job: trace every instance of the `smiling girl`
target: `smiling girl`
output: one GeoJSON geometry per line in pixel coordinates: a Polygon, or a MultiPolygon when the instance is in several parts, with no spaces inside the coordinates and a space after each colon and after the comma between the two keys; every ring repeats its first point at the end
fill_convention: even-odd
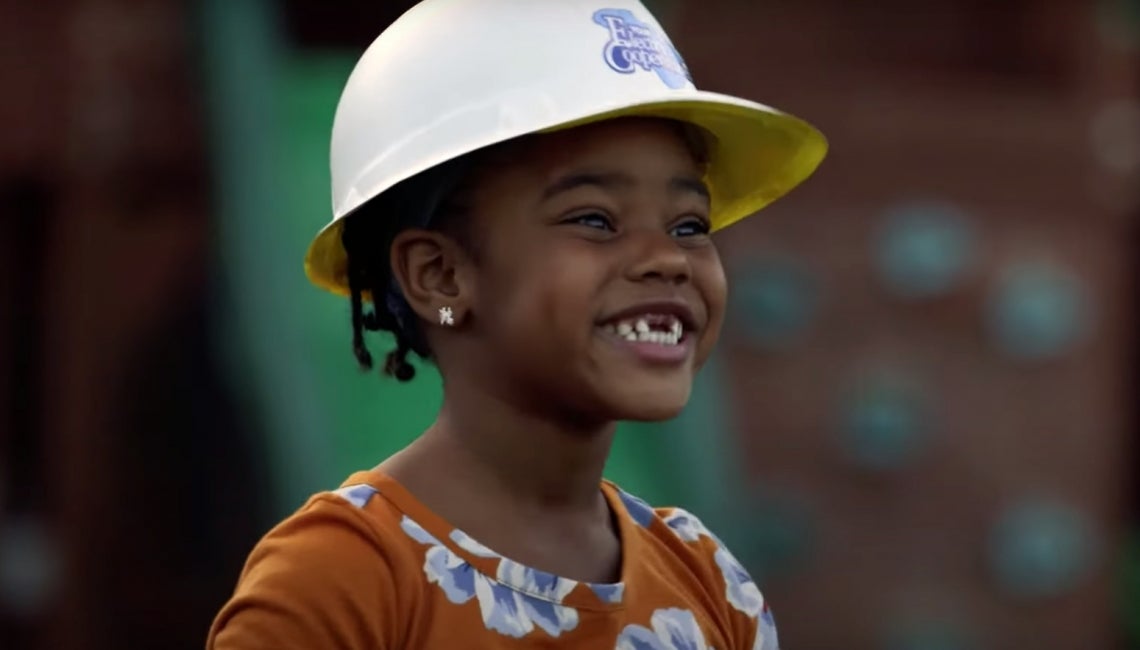
{"type": "Polygon", "coordinates": [[[695,375],[715,345],[726,309],[726,278],[710,234],[764,207],[810,175],[827,149],[822,135],[803,122],[758,104],[695,89],[678,54],[651,15],[635,0],[425,0],[382,34],[359,60],[339,103],[332,140],[334,219],[314,240],[305,263],[310,280],[351,300],[354,353],[362,366],[373,365],[364,332],[383,329],[396,337],[383,371],[405,382],[414,377],[408,354],[432,360],[443,377],[443,402],[436,421],[409,447],[310,501],[267,534],[252,552],[233,596],[214,621],[207,646],[215,650],[274,648],[370,649],[482,648],[777,649],[773,618],[756,584],[713,533],[681,508],[653,508],[601,477],[618,421],[657,421],[677,416],[689,398],[695,375]]]}

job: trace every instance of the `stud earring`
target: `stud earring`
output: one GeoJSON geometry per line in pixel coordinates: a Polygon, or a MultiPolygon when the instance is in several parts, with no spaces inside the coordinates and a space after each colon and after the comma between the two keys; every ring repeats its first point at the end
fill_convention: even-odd
{"type": "Polygon", "coordinates": [[[440,323],[441,325],[452,326],[454,325],[453,313],[451,308],[446,306],[439,309],[440,323]]]}

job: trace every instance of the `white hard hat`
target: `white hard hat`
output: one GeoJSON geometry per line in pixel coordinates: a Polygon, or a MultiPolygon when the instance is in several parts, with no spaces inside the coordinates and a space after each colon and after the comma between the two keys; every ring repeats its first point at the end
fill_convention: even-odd
{"type": "Polygon", "coordinates": [[[315,285],[345,296],[348,292],[347,258],[341,242],[342,218],[395,184],[439,164],[490,145],[531,133],[555,130],[621,116],[667,117],[699,126],[716,138],[706,178],[712,196],[712,230],[723,228],[759,210],[792,189],[812,173],[826,154],[826,139],[809,124],[771,108],[739,98],[697,90],[681,57],[650,12],[637,0],[423,0],[384,31],[364,53],[348,79],[336,111],[331,144],[333,219],[313,240],[304,263],[309,278],[315,285]]]}

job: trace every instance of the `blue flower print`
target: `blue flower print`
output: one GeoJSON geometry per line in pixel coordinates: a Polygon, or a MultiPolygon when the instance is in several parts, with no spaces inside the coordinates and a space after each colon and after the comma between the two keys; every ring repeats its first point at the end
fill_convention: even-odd
{"type": "MultiPolygon", "coordinates": [[[[577,627],[579,615],[575,609],[561,605],[561,601],[575,584],[559,585],[554,581],[543,579],[546,575],[501,558],[499,564],[499,580],[493,580],[477,570],[406,515],[400,524],[407,535],[418,542],[430,546],[425,555],[424,572],[429,582],[438,585],[452,603],[462,604],[476,598],[486,627],[507,636],[520,638],[530,633],[537,627],[554,637],[577,627]],[[507,585],[529,585],[534,588],[525,594],[507,585]],[[525,571],[532,571],[536,576],[525,576],[525,571]]],[[[451,538],[465,550],[480,557],[499,558],[497,554],[459,531],[453,531],[451,538]]]]}
{"type": "Polygon", "coordinates": [[[334,494],[336,494],[358,508],[364,508],[368,502],[379,491],[374,487],[367,484],[357,484],[359,485],[346,486],[334,491],[334,494]]]}
{"type": "Polygon", "coordinates": [[[577,582],[559,577],[549,573],[530,568],[506,558],[500,560],[497,572],[497,577],[501,582],[512,585],[519,590],[543,600],[558,604],[576,587],[577,582]]]}
{"type": "MultiPolygon", "coordinates": [[[[476,556],[490,558],[499,558],[500,561],[496,575],[499,581],[543,601],[548,601],[555,605],[560,605],[565,597],[577,587],[578,582],[530,568],[499,555],[461,531],[457,529],[450,534],[451,539],[462,548],[476,556]]],[[[620,604],[624,593],[624,584],[588,584],[588,586],[604,604],[620,604]]],[[[570,623],[568,617],[572,612],[576,618],[576,611],[565,607],[559,607],[554,610],[559,620],[564,620],[563,625],[570,623]]],[[[537,619],[536,624],[543,625],[537,619]]]]}
{"type": "Polygon", "coordinates": [[[726,584],[726,597],[729,603],[739,611],[751,617],[758,617],[763,609],[764,605],[764,600],[759,589],[744,568],[726,548],[720,546],[714,555],[715,562],[720,569],[726,584]]]}
{"type": "Polygon", "coordinates": [[[650,620],[650,627],[635,625],[627,625],[618,637],[615,650],[709,650],[709,647],[693,614],[685,610],[670,608],[655,611],[650,620]]]}
{"type": "Polygon", "coordinates": [[[450,533],[450,538],[461,548],[476,556],[486,558],[497,558],[501,556],[475,540],[459,529],[455,529],[450,533]]]}
{"type": "Polygon", "coordinates": [[[697,542],[703,536],[713,538],[712,534],[697,517],[680,508],[673,508],[670,513],[664,519],[665,523],[685,542],[697,542]]]}
{"type": "Polygon", "coordinates": [[[530,568],[499,555],[457,528],[450,535],[451,539],[463,549],[479,557],[498,558],[497,584],[523,592],[516,595],[526,614],[535,624],[552,636],[557,636],[563,631],[568,631],[577,627],[578,615],[576,610],[561,605],[562,601],[576,586],[576,582],[530,568]]]}
{"type": "Polygon", "coordinates": [[[479,557],[500,559],[496,576],[500,582],[510,585],[519,590],[544,600],[559,604],[577,585],[576,581],[565,579],[552,574],[527,567],[519,563],[503,557],[478,542],[457,528],[450,535],[451,539],[463,549],[479,557]]]}
{"type": "Polygon", "coordinates": [[[619,496],[624,506],[636,523],[642,527],[648,527],[656,515],[655,510],[644,501],[637,497],[618,489],[619,496]]]}
{"type": "Polygon", "coordinates": [[[674,508],[665,518],[665,523],[685,542],[697,542],[702,537],[707,537],[716,543],[717,549],[714,554],[714,559],[724,579],[726,600],[737,610],[753,618],[757,618],[764,610],[764,600],[759,589],[744,568],[719,539],[709,531],[697,517],[679,508],[674,508]]]}
{"type": "Polygon", "coordinates": [[[475,593],[475,582],[481,577],[475,569],[452,552],[418,524],[406,516],[401,520],[401,527],[409,537],[422,544],[430,546],[425,555],[424,572],[429,582],[438,585],[452,603],[461,604],[471,599],[475,593]]]}
{"type": "Polygon", "coordinates": [[[777,631],[774,620],[769,609],[765,607],[764,611],[759,618],[754,640],[752,650],[779,650],[777,631]]]}
{"type": "Polygon", "coordinates": [[[603,603],[610,604],[616,604],[621,603],[624,592],[624,583],[617,583],[615,584],[589,584],[590,588],[603,603]]]}
{"type": "Polygon", "coordinates": [[[575,609],[527,595],[496,581],[484,578],[475,584],[477,596],[485,624],[488,628],[509,636],[519,638],[527,635],[537,626],[552,637],[557,637],[564,631],[570,631],[578,626],[578,613],[575,609]]]}

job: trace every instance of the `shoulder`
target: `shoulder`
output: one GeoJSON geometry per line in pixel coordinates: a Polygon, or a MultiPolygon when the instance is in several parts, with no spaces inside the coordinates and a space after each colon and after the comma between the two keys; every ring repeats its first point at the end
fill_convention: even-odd
{"type": "Polygon", "coordinates": [[[389,648],[391,628],[382,626],[382,621],[399,621],[396,581],[411,552],[400,530],[399,517],[372,486],[359,484],[313,495],[305,505],[271,529],[251,551],[234,592],[213,623],[208,648],[218,649],[262,647],[328,647],[332,640],[354,635],[353,647],[389,648]]]}
{"type": "Polygon", "coordinates": [[[719,606],[726,619],[731,621],[735,639],[746,638],[748,642],[740,646],[754,650],[777,650],[775,622],[772,613],[762,592],[745,567],[733,554],[725,543],[694,514],[680,507],[655,507],[617,486],[612,485],[630,516],[660,553],[664,553],[701,585],[719,606]]]}
{"type": "Polygon", "coordinates": [[[725,548],[720,539],[694,514],[680,507],[664,506],[652,506],[639,497],[612,483],[607,484],[620,499],[626,511],[634,522],[653,537],[664,543],[672,545],[683,544],[679,546],[688,552],[703,555],[705,550],[719,551],[725,548]]]}
{"type": "Polygon", "coordinates": [[[250,555],[242,579],[262,562],[275,556],[288,555],[303,556],[304,562],[290,565],[291,570],[328,569],[395,571],[403,550],[408,547],[407,535],[401,532],[402,514],[381,496],[377,488],[364,482],[313,495],[305,505],[278,524],[263,537],[250,555]]]}

